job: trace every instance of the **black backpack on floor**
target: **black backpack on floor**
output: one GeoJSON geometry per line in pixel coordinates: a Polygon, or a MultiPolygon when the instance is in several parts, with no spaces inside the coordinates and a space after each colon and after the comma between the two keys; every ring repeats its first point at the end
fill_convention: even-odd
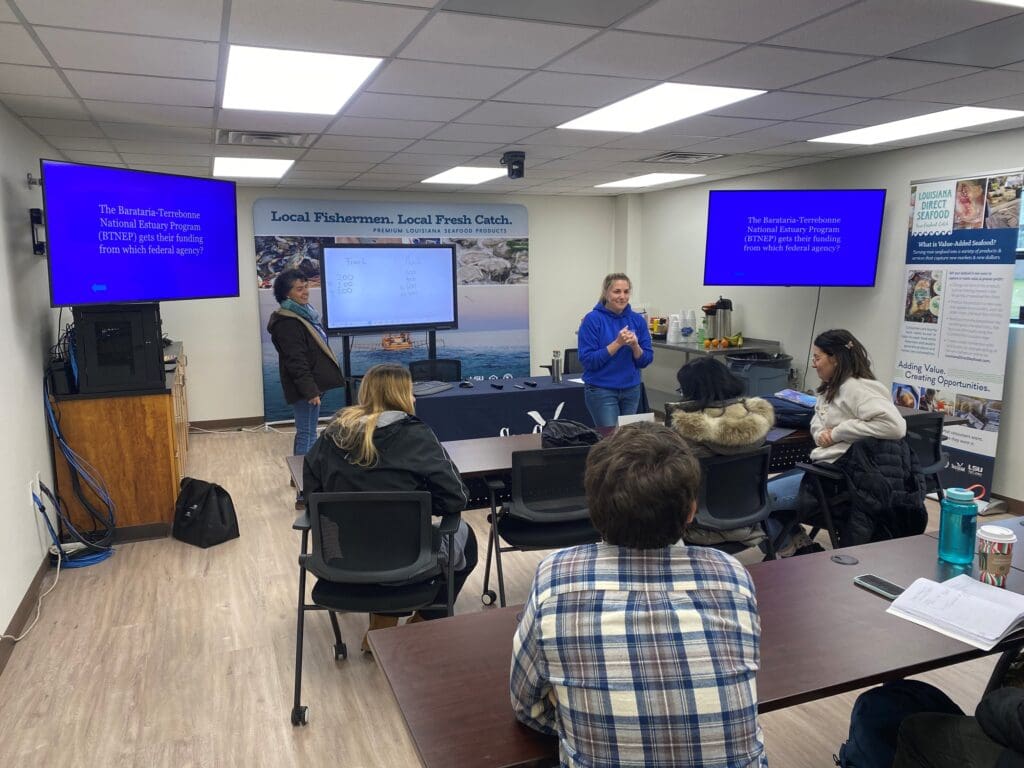
{"type": "Polygon", "coordinates": [[[239,537],[239,530],[235,511],[232,500],[227,491],[217,484],[186,477],[181,480],[179,494],[176,501],[172,533],[173,537],[189,544],[205,548],[239,537]]]}

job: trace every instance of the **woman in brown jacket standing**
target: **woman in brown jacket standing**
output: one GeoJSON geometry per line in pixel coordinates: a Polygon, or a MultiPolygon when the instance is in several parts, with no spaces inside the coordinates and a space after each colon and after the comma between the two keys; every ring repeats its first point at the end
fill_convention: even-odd
{"type": "Polygon", "coordinates": [[[293,407],[296,430],[293,455],[305,455],[316,439],[321,397],[328,390],[343,386],[344,377],[334,354],[329,347],[326,332],[320,322],[319,314],[309,302],[309,283],[306,277],[296,269],[288,269],[281,272],[274,281],[274,294],[281,307],[270,316],[268,330],[279,356],[280,379],[286,401],[293,407]]]}

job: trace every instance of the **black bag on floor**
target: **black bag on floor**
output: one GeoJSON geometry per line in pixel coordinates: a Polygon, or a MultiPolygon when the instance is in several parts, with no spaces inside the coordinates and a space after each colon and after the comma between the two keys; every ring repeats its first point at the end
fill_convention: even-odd
{"type": "Polygon", "coordinates": [[[186,477],[181,480],[179,494],[176,501],[172,535],[182,541],[202,548],[206,548],[239,537],[239,530],[235,511],[232,500],[227,491],[217,484],[186,477]]]}

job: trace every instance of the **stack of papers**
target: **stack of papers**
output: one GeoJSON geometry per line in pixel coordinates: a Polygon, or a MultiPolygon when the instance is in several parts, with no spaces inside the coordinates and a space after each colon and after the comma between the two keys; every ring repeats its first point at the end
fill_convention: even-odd
{"type": "Polygon", "coordinates": [[[817,400],[816,396],[808,394],[791,389],[784,389],[775,393],[776,397],[810,408],[814,408],[817,400]]]}
{"type": "Polygon", "coordinates": [[[983,583],[967,575],[961,575],[942,583],[920,577],[889,606],[887,612],[921,625],[986,651],[990,650],[1013,631],[1021,627],[1024,616],[1024,596],[1008,590],[983,583]]]}

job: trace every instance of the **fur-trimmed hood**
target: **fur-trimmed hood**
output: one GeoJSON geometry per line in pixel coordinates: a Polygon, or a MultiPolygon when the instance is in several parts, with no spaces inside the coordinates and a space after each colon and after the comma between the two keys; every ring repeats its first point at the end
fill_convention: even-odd
{"type": "Polygon", "coordinates": [[[676,410],[672,417],[672,426],[687,439],[704,447],[713,453],[724,454],[742,453],[761,446],[774,423],[774,412],[770,403],[757,397],[743,399],[723,406],[714,406],[694,411],[676,410]]]}

